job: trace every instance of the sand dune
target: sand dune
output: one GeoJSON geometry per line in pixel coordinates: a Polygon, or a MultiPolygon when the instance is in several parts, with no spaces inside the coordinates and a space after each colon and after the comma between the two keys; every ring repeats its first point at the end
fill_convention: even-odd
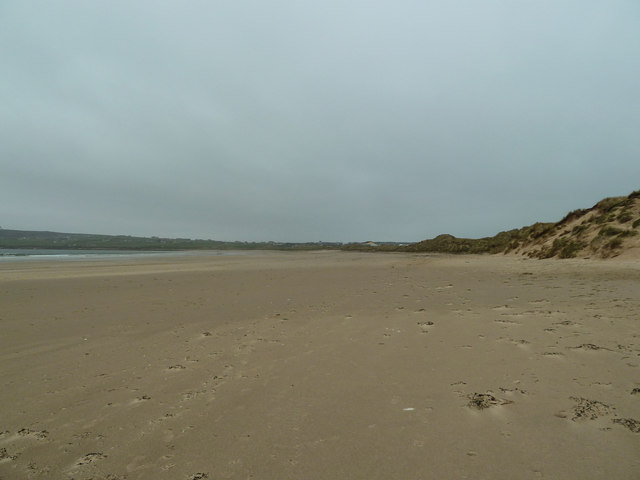
{"type": "Polygon", "coordinates": [[[640,267],[637,261],[533,260],[501,256],[438,256],[325,252],[118,262],[16,263],[0,264],[0,479],[370,479],[568,479],[640,479],[640,267]]]}

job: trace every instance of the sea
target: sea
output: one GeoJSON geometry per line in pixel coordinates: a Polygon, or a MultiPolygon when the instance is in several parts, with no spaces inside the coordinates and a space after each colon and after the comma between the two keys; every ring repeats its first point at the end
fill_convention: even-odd
{"type": "Polygon", "coordinates": [[[138,251],[116,250],[56,249],[4,249],[0,248],[0,262],[7,261],[49,261],[53,260],[57,261],[76,260],[110,260],[157,257],[168,257],[191,256],[197,255],[201,256],[220,255],[236,255],[246,253],[242,251],[197,250],[181,251],[138,251]]]}

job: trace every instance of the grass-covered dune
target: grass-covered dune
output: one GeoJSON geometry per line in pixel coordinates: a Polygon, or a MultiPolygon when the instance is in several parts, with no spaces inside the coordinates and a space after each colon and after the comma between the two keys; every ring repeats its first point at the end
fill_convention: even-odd
{"type": "Polygon", "coordinates": [[[565,258],[594,256],[604,258],[616,256],[630,249],[640,249],[640,189],[627,196],[607,198],[602,200],[590,208],[572,211],[557,223],[538,223],[518,229],[501,232],[494,236],[478,239],[458,238],[451,235],[442,235],[395,249],[401,251],[455,253],[509,253],[536,258],[565,258]]]}

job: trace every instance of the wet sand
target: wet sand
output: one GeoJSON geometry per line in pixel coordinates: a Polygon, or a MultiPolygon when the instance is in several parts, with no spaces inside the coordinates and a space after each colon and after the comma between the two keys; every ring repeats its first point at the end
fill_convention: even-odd
{"type": "Polygon", "coordinates": [[[640,265],[639,261],[533,260],[499,256],[439,256],[322,252],[90,262],[25,262],[0,264],[0,479],[362,479],[640,479],[640,265]]]}

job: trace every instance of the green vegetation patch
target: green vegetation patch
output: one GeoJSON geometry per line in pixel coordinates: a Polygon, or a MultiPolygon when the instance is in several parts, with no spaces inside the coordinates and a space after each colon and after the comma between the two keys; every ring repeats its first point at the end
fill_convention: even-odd
{"type": "Polygon", "coordinates": [[[613,210],[620,206],[623,206],[628,199],[629,201],[629,197],[610,197],[602,200],[595,205],[594,208],[604,212],[608,212],[613,210]]]}
{"type": "Polygon", "coordinates": [[[550,248],[540,250],[537,254],[538,258],[551,258],[557,256],[562,259],[575,258],[582,249],[587,246],[584,242],[572,240],[565,238],[556,238],[550,248]]]}
{"type": "Polygon", "coordinates": [[[635,230],[631,230],[623,229],[617,227],[611,226],[605,226],[600,229],[598,235],[601,236],[610,237],[617,236],[622,238],[627,237],[635,236],[639,233],[635,230]]]}
{"type": "Polygon", "coordinates": [[[559,258],[575,258],[578,254],[586,246],[585,242],[568,240],[561,248],[559,254],[559,258]]]}
{"type": "Polygon", "coordinates": [[[603,236],[614,236],[622,234],[625,230],[621,229],[617,227],[609,226],[605,226],[600,229],[598,235],[603,236]]]}
{"type": "Polygon", "coordinates": [[[606,244],[605,244],[604,248],[609,250],[613,250],[617,249],[621,247],[623,243],[621,239],[618,237],[613,239],[606,244]]]}
{"type": "Polygon", "coordinates": [[[618,216],[617,218],[618,222],[623,223],[629,222],[633,217],[631,213],[627,210],[623,210],[618,216]]]}
{"type": "Polygon", "coordinates": [[[577,219],[583,216],[591,210],[589,209],[578,209],[570,212],[561,220],[558,223],[558,225],[561,225],[577,219]]]}
{"type": "Polygon", "coordinates": [[[598,224],[609,223],[616,221],[617,215],[614,211],[610,213],[605,213],[596,217],[595,217],[594,221],[598,224]]]}
{"type": "Polygon", "coordinates": [[[552,232],[556,224],[550,223],[544,223],[538,222],[528,227],[522,229],[524,233],[528,234],[528,236],[534,239],[537,239],[546,235],[552,232]]]}
{"type": "Polygon", "coordinates": [[[585,223],[584,223],[574,227],[572,230],[572,234],[576,236],[579,236],[583,234],[589,227],[589,225],[585,223]]]}

